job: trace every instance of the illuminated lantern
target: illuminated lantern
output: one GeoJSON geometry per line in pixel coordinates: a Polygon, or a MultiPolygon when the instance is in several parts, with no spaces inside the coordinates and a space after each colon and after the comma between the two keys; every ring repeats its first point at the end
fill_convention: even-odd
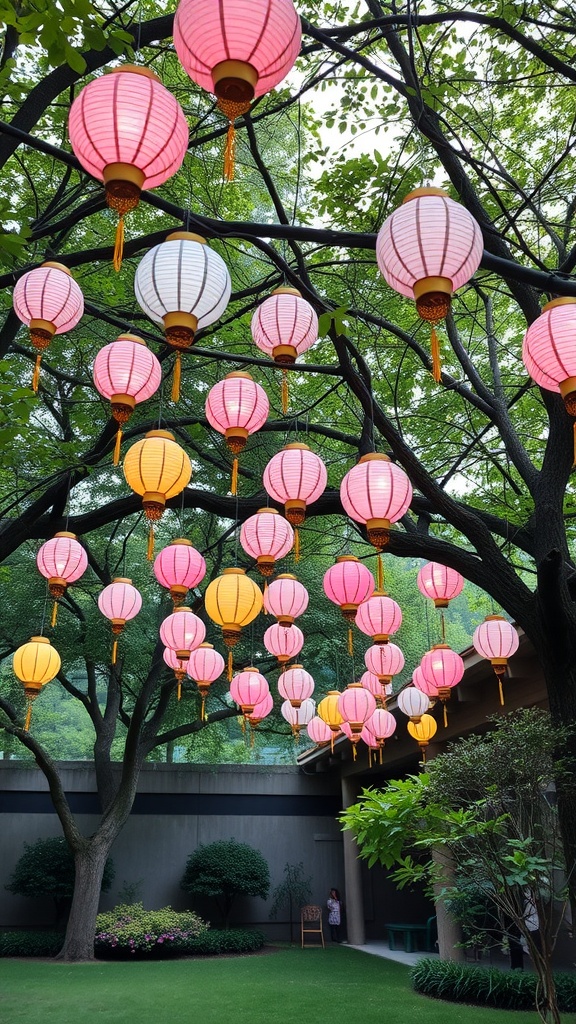
{"type": "Polygon", "coordinates": [[[307,732],[309,737],[317,746],[321,747],[327,745],[332,740],[332,732],[330,728],[319,715],[315,715],[310,721],[307,726],[307,732]]]}
{"type": "Polygon", "coordinates": [[[316,706],[314,701],[310,699],[305,699],[295,707],[289,700],[285,700],[281,706],[281,714],[291,727],[294,738],[298,741],[301,728],[307,727],[314,717],[316,710],[316,706]]]}
{"type": "Polygon", "coordinates": [[[315,686],[313,677],[300,665],[294,665],[290,669],[283,671],[278,680],[278,690],[281,697],[289,701],[294,708],[298,708],[303,701],[305,701],[311,697],[315,686]]]}
{"type": "Polygon", "coordinates": [[[225,661],[221,654],[213,649],[213,645],[203,642],[191,652],[186,667],[186,672],[195,681],[202,700],[201,713],[201,719],[205,718],[205,701],[211,684],[221,676],[225,668],[225,661]]]}
{"type": "Polygon", "coordinates": [[[375,644],[387,643],[390,635],[394,634],[399,628],[402,622],[402,612],[399,605],[390,597],[380,592],[376,592],[358,607],[355,620],[355,624],[362,632],[371,637],[375,644]]]}
{"type": "Polygon", "coordinates": [[[168,590],[175,606],[182,603],[188,590],[194,589],[204,578],[206,571],[206,563],[203,557],[187,538],[177,538],[159,552],[155,559],[153,568],[157,581],[168,590]]]}
{"type": "Polygon", "coordinates": [[[181,493],[189,482],[192,474],[192,467],[189,457],[170,432],[162,430],[153,430],[146,433],[145,437],[131,446],[124,457],[123,468],[125,479],[131,489],[142,497],[142,504],[147,518],[151,523],[149,536],[148,555],[149,560],[153,558],[154,538],[152,523],[160,519],[168,499],[181,493]]]}
{"type": "Polygon", "coordinates": [[[331,730],[331,747],[333,752],[334,741],[340,732],[343,718],[339,710],[338,702],[341,695],[340,691],[334,690],[328,692],[324,698],[319,703],[317,707],[317,713],[319,716],[331,730]]]}
{"type": "Polygon", "coordinates": [[[164,183],[180,168],[188,147],[189,133],[186,118],[177,100],[162,84],[154,72],[145,66],[125,65],[92,80],[80,92],[72,104],[69,115],[68,128],[71,145],[75,155],[86,171],[104,183],[107,205],[119,214],[119,221],[114,256],[114,268],[119,271],[122,261],[124,216],[138,205],[141,190],[153,188],[164,183]]]}
{"type": "Polygon", "coordinates": [[[118,424],[118,428],[114,456],[114,465],[118,465],[122,433],[122,425],[128,421],[136,405],[152,397],[159,388],[162,378],[161,366],[154,353],[149,350],[143,339],[131,334],[123,334],[115,341],[101,349],[96,355],[93,368],[93,377],[96,388],[101,395],[110,401],[112,415],[118,424]]]}
{"type": "Polygon", "coordinates": [[[428,562],[420,570],[417,577],[417,585],[421,593],[426,597],[433,599],[436,608],[446,608],[451,600],[460,594],[464,585],[464,577],[455,570],[436,562],[428,562]]]}
{"type": "Polygon", "coordinates": [[[414,686],[407,686],[398,693],[397,698],[398,706],[403,713],[409,717],[411,721],[418,722],[421,718],[430,708],[430,701],[426,694],[414,686]]]}
{"type": "Polygon", "coordinates": [[[234,176],[234,155],[235,149],[234,120],[249,110],[252,99],[270,91],[284,79],[294,64],[300,50],[301,38],[300,20],[291,0],[231,0],[216,5],[212,0],[180,0],[174,20],[174,44],[179,60],[189,77],[203,89],[216,95],[217,104],[229,121],[224,174],[230,181],[234,176]]]}
{"type": "Polygon", "coordinates": [[[248,436],[260,430],[266,421],[269,411],[269,403],[266,393],[262,387],[254,381],[248,372],[236,371],[229,374],[210,389],[205,404],[206,415],[209,423],[215,430],[224,435],[228,447],[235,457],[233,461],[231,491],[234,496],[237,492],[238,476],[238,460],[236,456],[244,449],[248,436]]]}
{"type": "Polygon", "coordinates": [[[24,730],[29,730],[33,702],[41,691],[43,686],[50,682],[59,673],[61,666],[61,659],[59,654],[51,645],[49,640],[42,636],[36,636],[18,648],[13,655],[13,671],[17,678],[23,683],[27,706],[24,730]]]}
{"type": "Polygon", "coordinates": [[[73,329],[79,323],[84,311],[83,293],[66,266],[59,263],[49,261],[21,276],[16,283],[13,295],[13,306],[18,318],[29,327],[30,342],[38,352],[32,383],[34,392],[38,389],[40,366],[43,351],[47,348],[53,336],[73,329]]]}
{"type": "Polygon", "coordinates": [[[544,306],[540,316],[530,325],[524,337],[522,355],[525,366],[532,379],[543,389],[561,394],[568,414],[575,419],[574,428],[575,434],[574,443],[576,463],[576,355],[574,343],[576,328],[576,299],[572,297],[560,297],[552,300],[544,306]]]}
{"type": "MultiPolygon", "coordinates": [[[[262,608],[263,601],[262,594],[256,583],[246,576],[245,571],[239,568],[228,568],[223,571],[222,575],[211,581],[206,590],[204,598],[206,614],[222,629],[222,635],[225,643],[230,649],[240,640],[241,630],[256,618],[262,608]]],[[[232,664],[232,654],[230,650],[228,660],[228,673],[231,678],[232,664]]]]}
{"type": "Polygon", "coordinates": [[[244,551],[251,557],[256,559],[259,571],[264,576],[271,576],[275,569],[277,560],[283,558],[292,548],[294,544],[294,532],[289,522],[274,509],[262,508],[242,524],[240,535],[240,543],[244,551]]]}
{"type": "Polygon", "coordinates": [[[352,732],[356,739],[360,739],[360,734],[365,722],[376,711],[376,702],[373,695],[359,683],[352,683],[341,693],[338,702],[338,710],[344,722],[348,723],[352,732]]]}
{"type": "Polygon", "coordinates": [[[296,618],[302,615],[307,610],[309,599],[308,590],[291,574],[281,574],[267,587],[263,601],[266,612],[275,616],[280,626],[291,626],[296,618]]]}
{"type": "MultiPolygon", "coordinates": [[[[318,339],[318,319],[312,306],[301,295],[297,289],[289,287],[277,288],[256,310],[251,320],[251,331],[255,344],[281,366],[294,365],[298,356],[310,348],[318,339]]],[[[287,376],[285,369],[283,373],[282,402],[283,413],[287,413],[288,405],[287,376]]]]}
{"type": "Polygon", "coordinates": [[[258,726],[271,712],[274,706],[273,697],[269,691],[260,702],[254,706],[253,711],[245,716],[250,726],[251,730],[251,747],[254,743],[254,731],[258,726]]]}
{"type": "MultiPolygon", "coordinates": [[[[101,613],[112,622],[112,634],[116,637],[122,633],[126,623],[138,614],[142,605],[142,598],[139,592],[132,584],[130,579],[118,577],[98,595],[98,606],[101,613]]],[[[111,662],[116,664],[118,640],[114,639],[111,662]]]]}
{"type": "Polygon", "coordinates": [[[191,651],[198,647],[205,639],[206,628],[202,620],[188,608],[181,606],[163,620],[160,627],[160,637],[165,646],[175,651],[178,657],[184,661],[188,661],[191,651]]]}
{"type": "Polygon", "coordinates": [[[185,662],[180,658],[178,656],[176,652],[170,648],[166,647],[163,652],[163,659],[167,666],[173,669],[175,677],[177,681],[177,699],[181,700],[182,682],[186,673],[186,669],[185,662]]]}
{"type": "Polygon", "coordinates": [[[425,750],[437,731],[437,724],[433,717],[427,714],[423,714],[419,722],[408,721],[407,725],[407,729],[409,733],[417,742],[422,752],[422,759],[425,764],[426,758],[425,750]]]}
{"type": "MultiPolygon", "coordinates": [[[[377,235],[376,256],[379,269],[388,284],[401,295],[414,299],[419,317],[433,326],[445,318],[450,309],[452,294],[469,281],[480,265],[483,251],[483,239],[480,227],[466,208],[451,199],[441,188],[419,188],[409,193],[404,199],[402,205],[387,218],[377,235]]],[[[441,378],[438,341],[433,329],[432,340],[432,367],[434,379],[438,382],[441,378]]]]}
{"type": "Polygon", "coordinates": [[[230,683],[230,693],[232,698],[241,708],[244,715],[252,714],[254,709],[265,697],[270,692],[268,683],[264,676],[254,667],[249,667],[240,673],[234,676],[230,683]]]}
{"type": "Polygon", "coordinates": [[[353,520],[365,524],[369,540],[375,547],[380,548],[388,543],[390,526],[406,513],[411,503],[413,494],[410,482],[405,472],[385,455],[378,453],[370,453],[361,457],[358,463],[344,476],[340,488],[340,496],[344,510],[353,520]]]}
{"type": "Polygon", "coordinates": [[[379,763],[382,764],[382,750],[387,739],[393,735],[396,729],[397,724],[394,716],[384,709],[377,708],[366,722],[362,731],[361,738],[366,742],[367,738],[371,736],[376,746],[379,750],[379,763]]]}
{"type": "Polygon", "coordinates": [[[490,615],[475,629],[473,637],[473,645],[478,654],[490,661],[498,678],[500,702],[504,706],[504,698],[502,684],[502,678],[505,672],[508,659],[517,651],[519,644],[518,632],[513,625],[501,616],[495,615],[490,615]]]}
{"type": "Polygon", "coordinates": [[[402,650],[395,644],[391,642],[387,644],[371,646],[366,652],[364,658],[367,669],[379,678],[381,682],[390,683],[393,676],[398,674],[403,670],[405,662],[404,656],[402,650]]]}
{"type": "Polygon", "coordinates": [[[444,722],[447,726],[446,703],[450,696],[451,689],[459,683],[463,677],[465,666],[462,658],[445,644],[440,644],[435,646],[422,657],[421,664],[422,675],[426,682],[437,688],[438,698],[444,703],[444,722]]]}
{"type": "Polygon", "coordinates": [[[49,592],[55,599],[52,615],[52,626],[56,625],[57,607],[57,600],[63,596],[68,585],[73,583],[80,579],[87,567],[88,561],[86,552],[73,533],[62,531],[43,544],[36,555],[37,567],[42,576],[47,579],[49,592]]]}
{"type": "Polygon", "coordinates": [[[286,663],[299,654],[302,649],[304,642],[304,635],[297,625],[293,625],[289,627],[282,626],[278,623],[273,623],[265,632],[263,638],[263,642],[267,651],[275,656],[281,665],[286,663]]]}
{"type": "Polygon", "coordinates": [[[421,666],[417,666],[414,670],[412,678],[412,683],[416,688],[420,690],[429,697],[431,701],[438,699],[438,690],[434,683],[429,683],[423,675],[421,666]]]}
{"type": "Polygon", "coordinates": [[[264,470],[263,483],[268,494],[278,502],[284,504],[286,517],[293,526],[299,526],[304,522],[307,505],[311,504],[321,496],[327,484],[327,471],[323,462],[306,444],[293,443],[287,445],[270,460],[264,470]]]}
{"type": "Polygon", "coordinates": [[[379,677],[370,671],[366,670],[360,678],[359,682],[375,697],[377,704],[385,706],[386,696],[390,695],[392,691],[392,686],[390,683],[386,684],[380,681],[379,677]]]}
{"type": "Polygon", "coordinates": [[[354,555],[337,556],[335,565],[331,566],[324,575],[323,582],[324,591],[329,600],[339,606],[345,619],[349,622],[355,622],[358,606],[372,595],[375,585],[373,576],[369,569],[354,555]]]}

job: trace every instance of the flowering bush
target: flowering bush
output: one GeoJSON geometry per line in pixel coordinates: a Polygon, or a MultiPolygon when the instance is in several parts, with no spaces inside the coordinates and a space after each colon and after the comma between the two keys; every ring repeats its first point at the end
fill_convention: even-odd
{"type": "Polygon", "coordinates": [[[154,911],[146,911],[141,903],[127,905],[119,905],[111,911],[99,914],[96,923],[95,950],[97,955],[150,955],[154,957],[178,955],[188,952],[191,941],[206,932],[209,926],[193,911],[178,912],[169,907],[154,911]]]}

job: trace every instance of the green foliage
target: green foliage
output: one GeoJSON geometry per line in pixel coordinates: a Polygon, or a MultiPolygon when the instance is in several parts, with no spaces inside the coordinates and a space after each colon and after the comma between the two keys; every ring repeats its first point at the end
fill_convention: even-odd
{"type": "MultiPolygon", "coordinates": [[[[536,1008],[538,979],[535,974],[518,971],[502,971],[496,968],[475,966],[446,960],[422,958],[411,970],[411,977],[415,991],[427,996],[460,1003],[473,1004],[510,1010],[527,1010],[536,1008]]],[[[554,977],[558,1000],[558,1007],[561,1012],[571,1013],[576,1010],[576,975],[558,972],[554,977]]]]}
{"type": "Polygon", "coordinates": [[[284,867],[284,879],[274,889],[272,893],[272,906],[270,912],[270,918],[276,918],[281,910],[285,908],[289,909],[290,920],[292,920],[292,908],[301,906],[308,902],[312,891],[311,887],[312,877],[304,874],[304,865],[302,861],[296,864],[286,863],[284,867]]]}
{"type": "MultiPolygon", "coordinates": [[[[74,859],[64,838],[60,837],[39,839],[31,844],[24,843],[24,852],[17,863],[9,883],[6,887],[11,893],[30,898],[50,896],[57,900],[71,898],[73,894],[75,874],[74,859]]],[[[109,891],[114,877],[113,861],[108,857],[104,870],[101,887],[102,891],[109,891]]]]}
{"type": "Polygon", "coordinates": [[[0,957],[40,957],[44,958],[57,956],[62,947],[65,933],[57,931],[20,931],[0,931],[0,957]]]}
{"type": "Polygon", "coordinates": [[[112,910],[98,915],[96,921],[95,950],[97,955],[109,954],[139,956],[151,954],[154,958],[181,955],[188,950],[190,941],[207,932],[208,926],[198,915],[191,911],[178,912],[169,907],[154,911],[145,910],[142,903],[119,905],[112,910]]]}
{"type": "Polygon", "coordinates": [[[209,896],[216,898],[227,926],[230,912],[234,899],[239,895],[256,896],[266,899],[269,893],[270,881],[268,864],[260,852],[247,844],[230,839],[199,846],[188,858],[180,886],[188,894],[209,896]]]}
{"type": "Polygon", "coordinates": [[[188,952],[193,955],[242,954],[259,951],[264,945],[266,940],[264,934],[257,930],[237,928],[233,928],[225,930],[216,930],[210,929],[188,943],[188,952]]]}

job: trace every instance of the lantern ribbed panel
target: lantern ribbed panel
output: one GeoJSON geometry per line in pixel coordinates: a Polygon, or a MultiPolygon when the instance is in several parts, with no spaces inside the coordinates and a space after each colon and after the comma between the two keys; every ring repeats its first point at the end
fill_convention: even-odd
{"type": "Polygon", "coordinates": [[[19,278],[14,288],[13,299],[14,310],[21,321],[29,326],[31,320],[44,320],[54,325],[56,335],[70,330],[78,324],[84,312],[84,300],[82,290],[68,273],[55,267],[41,266],[30,271],[19,278]]]}
{"type": "Polygon", "coordinates": [[[307,726],[307,732],[310,739],[316,744],[324,744],[330,742],[332,735],[332,733],[328,725],[316,714],[310,721],[307,726]]]}
{"type": "Polygon", "coordinates": [[[345,512],[357,522],[365,523],[372,519],[386,519],[393,523],[402,517],[408,509],[412,500],[412,487],[406,473],[398,466],[387,459],[372,459],[364,457],[343,478],[340,488],[340,496],[345,512]]]}
{"type": "Polygon", "coordinates": [[[398,630],[402,622],[402,612],[399,605],[392,599],[386,595],[380,594],[375,594],[366,601],[360,604],[357,610],[355,624],[361,631],[372,638],[391,635],[398,630]]]}
{"type": "Polygon", "coordinates": [[[42,545],[37,554],[37,567],[42,576],[47,579],[54,578],[64,579],[68,584],[77,581],[84,573],[88,564],[87,554],[75,537],[70,535],[56,536],[42,545]]]}
{"type": "Polygon", "coordinates": [[[177,495],[186,487],[191,478],[192,470],[190,459],[182,447],[176,443],[172,435],[165,431],[151,431],[146,434],[144,439],[137,442],[128,449],[123,464],[124,475],[129,486],[138,494],[143,495],[148,492],[157,492],[163,494],[166,499],[177,495]]]}
{"type": "Polygon", "coordinates": [[[392,714],[386,710],[377,708],[370,717],[365,721],[365,729],[370,733],[378,740],[383,741],[389,738],[394,734],[397,725],[396,720],[392,714]]]}
{"type": "Polygon", "coordinates": [[[264,676],[254,669],[248,669],[234,676],[230,684],[230,693],[233,700],[242,708],[253,708],[264,699],[266,695],[270,692],[268,683],[264,676]]]}
{"type": "Polygon", "coordinates": [[[517,650],[519,645],[519,637],[517,631],[513,625],[502,617],[489,617],[475,629],[473,637],[473,645],[476,651],[483,657],[489,660],[497,660],[510,658],[517,650]]]}
{"type": "Polygon", "coordinates": [[[98,392],[109,400],[118,395],[130,395],[137,404],[151,398],[159,388],[162,377],[161,366],[154,353],[149,350],[145,344],[133,341],[126,337],[120,336],[117,340],[101,349],[96,356],[93,368],[93,379],[98,392]]]}
{"type": "Polygon", "coordinates": [[[282,715],[291,727],[296,728],[303,728],[308,726],[315,716],[316,708],[315,702],[309,698],[302,701],[299,707],[294,707],[289,700],[283,702],[280,709],[282,715]]]}
{"type": "Polygon", "coordinates": [[[340,696],[338,702],[338,709],[340,714],[345,722],[354,723],[363,723],[373,714],[376,709],[376,702],[374,696],[366,689],[362,686],[358,685],[354,685],[346,688],[340,696]]]}
{"type": "Polygon", "coordinates": [[[358,559],[345,556],[341,559],[337,559],[336,564],[330,567],[325,574],[323,580],[324,591],[329,600],[339,606],[346,605],[353,605],[357,606],[368,599],[374,591],[375,585],[373,576],[369,569],[358,559]]]}
{"type": "Polygon", "coordinates": [[[282,503],[291,500],[298,499],[310,504],[317,500],[324,491],[327,483],[327,470],[321,459],[306,446],[295,446],[289,445],[274,455],[265,468],[263,476],[263,483],[268,495],[282,503]]]}
{"type": "Polygon", "coordinates": [[[398,692],[397,699],[398,706],[403,713],[409,717],[420,717],[427,712],[430,706],[430,700],[426,694],[414,686],[409,686],[398,692]]]}
{"type": "Polygon", "coordinates": [[[143,188],[152,188],[168,180],[181,167],[187,148],[189,135],[187,121],[177,100],[157,79],[133,71],[115,71],[95,79],[83,88],[71,106],[68,125],[70,141],[75,155],[84,168],[97,179],[103,180],[104,168],[111,164],[120,163],[132,165],[145,174],[143,188]]]}
{"type": "Polygon", "coordinates": [[[364,658],[368,671],[380,677],[394,676],[401,672],[404,667],[405,661],[403,653],[399,647],[395,644],[391,642],[383,645],[373,645],[366,652],[364,658]]]}
{"type": "Polygon", "coordinates": [[[270,556],[276,560],[285,556],[292,548],[294,544],[294,532],[291,526],[285,518],[277,513],[261,510],[245,521],[242,525],[240,533],[240,543],[244,551],[253,558],[265,555],[270,556]]]}
{"type": "Polygon", "coordinates": [[[196,648],[205,640],[206,628],[201,619],[188,609],[181,608],[167,616],[160,625],[160,637],[164,645],[176,651],[190,651],[196,648]]]}
{"type": "Polygon", "coordinates": [[[419,722],[408,721],[407,726],[407,730],[412,737],[419,743],[425,745],[433,738],[437,731],[437,723],[431,715],[423,714],[419,722]]]}
{"type": "Polygon", "coordinates": [[[576,303],[550,305],[529,327],[524,337],[522,355],[527,371],[535,382],[545,389],[558,392],[560,383],[576,375],[576,303]]]}
{"type": "Polygon", "coordinates": [[[197,330],[207,326],[219,319],[225,311],[230,298],[231,282],[227,267],[219,255],[207,245],[190,239],[179,238],[165,241],[149,250],[142,259],[137,268],[134,281],[135,296],[140,307],[153,322],[163,324],[163,317],[169,313],[182,312],[194,315],[198,320],[197,330]]]}
{"type": "Polygon", "coordinates": [[[317,713],[326,724],[331,728],[332,732],[337,732],[342,724],[343,719],[338,708],[338,702],[341,695],[340,691],[329,691],[323,699],[319,703],[317,709],[317,713]]]}
{"type": "Polygon", "coordinates": [[[261,701],[256,704],[251,714],[247,716],[252,724],[259,723],[269,715],[273,709],[274,705],[272,694],[268,692],[261,701]]]}
{"type": "Polygon", "coordinates": [[[98,596],[98,606],[101,613],[110,620],[116,620],[127,621],[135,617],[140,611],[142,604],[142,597],[138,590],[127,580],[118,579],[106,587],[98,596]]]}
{"type": "Polygon", "coordinates": [[[371,692],[374,697],[384,697],[386,694],[384,685],[374,673],[367,670],[361,676],[359,681],[361,685],[371,692]]]}
{"type": "Polygon", "coordinates": [[[479,267],[483,250],[483,240],[479,225],[467,210],[447,196],[427,195],[414,198],[404,203],[387,218],[377,235],[376,252],[378,266],[387,283],[402,295],[413,298],[413,284],[427,277],[444,277],[452,281],[452,291],[456,290],[468,281],[479,267]]]}
{"type": "Polygon", "coordinates": [[[435,699],[438,697],[438,689],[436,685],[427,681],[423,674],[421,666],[417,666],[414,670],[412,678],[412,683],[416,688],[420,690],[430,698],[435,699]]]}
{"type": "Polygon", "coordinates": [[[281,697],[289,701],[300,702],[306,700],[311,697],[315,686],[313,676],[300,666],[295,666],[290,669],[280,674],[278,681],[278,691],[281,697]]]}
{"type": "Polygon", "coordinates": [[[360,734],[360,738],[369,749],[374,750],[379,748],[381,744],[377,739],[373,733],[368,730],[366,723],[365,723],[362,729],[360,734]]]}
{"type": "Polygon", "coordinates": [[[38,687],[45,685],[55,677],[61,668],[61,657],[45,637],[32,637],[31,640],[21,646],[13,654],[13,670],[18,679],[25,684],[33,684],[38,687]]]}
{"type": "Polygon", "coordinates": [[[192,546],[187,544],[173,543],[162,549],[156,557],[153,565],[154,573],[160,585],[168,589],[174,586],[181,586],[191,590],[200,583],[206,574],[206,563],[202,555],[192,546]]]}
{"type": "Polygon", "coordinates": [[[297,580],[289,575],[281,575],[270,583],[264,596],[264,606],[266,611],[278,618],[288,617],[297,618],[305,612],[308,606],[309,599],[308,590],[297,580]]]}
{"type": "Polygon", "coordinates": [[[318,338],[318,319],[312,306],[300,296],[286,293],[272,295],[259,306],[253,315],[251,323],[251,330],[253,339],[258,348],[272,357],[275,348],[282,345],[293,346],[298,356],[311,347],[318,338]]]}
{"type": "Polygon", "coordinates": [[[248,624],[256,618],[262,608],[262,594],[258,586],[242,571],[237,571],[232,573],[224,571],[222,575],[211,582],[208,586],[205,593],[205,606],[206,612],[215,623],[221,626],[232,624],[242,627],[248,624]]]}
{"type": "Polygon", "coordinates": [[[186,668],[188,675],[197,682],[211,683],[218,679],[225,669],[225,661],[221,654],[209,645],[202,644],[191,652],[186,668]]]}
{"type": "Polygon", "coordinates": [[[464,585],[464,577],[455,570],[436,562],[428,562],[420,570],[417,577],[417,585],[421,593],[426,597],[436,600],[449,601],[459,595],[464,585]]]}
{"type": "Polygon", "coordinates": [[[449,648],[442,645],[439,645],[424,655],[421,661],[421,668],[423,676],[427,682],[433,685],[438,689],[455,687],[463,677],[465,665],[461,657],[449,648]]]}
{"type": "Polygon", "coordinates": [[[206,417],[213,428],[223,434],[228,428],[241,427],[250,434],[257,432],[265,423],[269,413],[269,402],[265,390],[247,374],[231,374],[211,387],[205,405],[206,417]]]}
{"type": "Polygon", "coordinates": [[[191,79],[208,92],[215,91],[211,70],[225,60],[236,60],[248,63],[258,72],[258,81],[255,88],[255,96],[262,95],[280,83],[292,67],[299,53],[301,41],[300,19],[291,0],[180,0],[174,20],[174,45],[181,64],[191,79]]]}
{"type": "Polygon", "coordinates": [[[267,651],[277,657],[286,660],[296,656],[302,649],[304,642],[304,635],[297,625],[293,625],[286,627],[274,622],[274,624],[267,628],[263,637],[263,642],[267,651]]]}
{"type": "Polygon", "coordinates": [[[163,653],[163,659],[167,666],[175,671],[184,672],[187,663],[182,659],[178,657],[175,650],[165,647],[163,653]]]}

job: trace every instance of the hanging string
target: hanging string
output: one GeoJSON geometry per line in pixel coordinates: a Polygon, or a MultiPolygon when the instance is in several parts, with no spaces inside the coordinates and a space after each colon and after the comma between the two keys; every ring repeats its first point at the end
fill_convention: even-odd
{"type": "Polygon", "coordinates": [[[228,653],[227,666],[227,678],[228,682],[231,682],[233,677],[233,653],[230,649],[228,653]]]}
{"type": "Polygon", "coordinates": [[[383,765],[383,748],[381,744],[379,747],[379,765],[383,765]]]}
{"type": "Polygon", "coordinates": [[[46,587],[45,596],[42,615],[41,624],[39,635],[43,637],[44,631],[46,618],[47,606],[49,595],[48,583],[46,583],[46,587]]]}
{"type": "Polygon", "coordinates": [[[353,756],[353,761],[356,761],[357,757],[357,754],[356,743],[353,742],[352,744],[353,756]]]}
{"type": "Polygon", "coordinates": [[[234,180],[235,172],[236,148],[236,141],[235,120],[250,110],[250,101],[244,101],[238,102],[222,98],[218,98],[217,105],[227,118],[229,123],[224,153],[224,180],[229,181],[234,180]]]}
{"type": "Polygon", "coordinates": [[[28,732],[30,727],[32,711],[32,698],[28,697],[26,699],[26,714],[24,726],[24,731],[28,732]]]}
{"type": "Polygon", "coordinates": [[[425,747],[421,747],[422,759],[422,764],[425,765],[426,763],[426,749],[425,747]]]}
{"type": "Polygon", "coordinates": [[[120,213],[116,230],[113,257],[113,267],[116,272],[120,271],[122,265],[123,257],[125,235],[124,226],[124,221],[125,213],[120,213]]]}
{"type": "Polygon", "coordinates": [[[206,721],[207,717],[205,709],[206,699],[206,695],[204,690],[201,695],[201,704],[200,721],[206,721]]]}
{"type": "Polygon", "coordinates": [[[441,632],[442,644],[446,643],[446,627],[444,610],[442,608],[440,611],[441,628],[441,632]]]}
{"type": "Polygon", "coordinates": [[[282,411],[285,416],[288,412],[289,402],[288,375],[287,370],[283,367],[282,374],[281,395],[282,411]]]}
{"type": "Polygon", "coordinates": [[[178,681],[177,690],[177,700],[179,701],[181,700],[182,692],[182,685],[181,681],[178,681]]]}

